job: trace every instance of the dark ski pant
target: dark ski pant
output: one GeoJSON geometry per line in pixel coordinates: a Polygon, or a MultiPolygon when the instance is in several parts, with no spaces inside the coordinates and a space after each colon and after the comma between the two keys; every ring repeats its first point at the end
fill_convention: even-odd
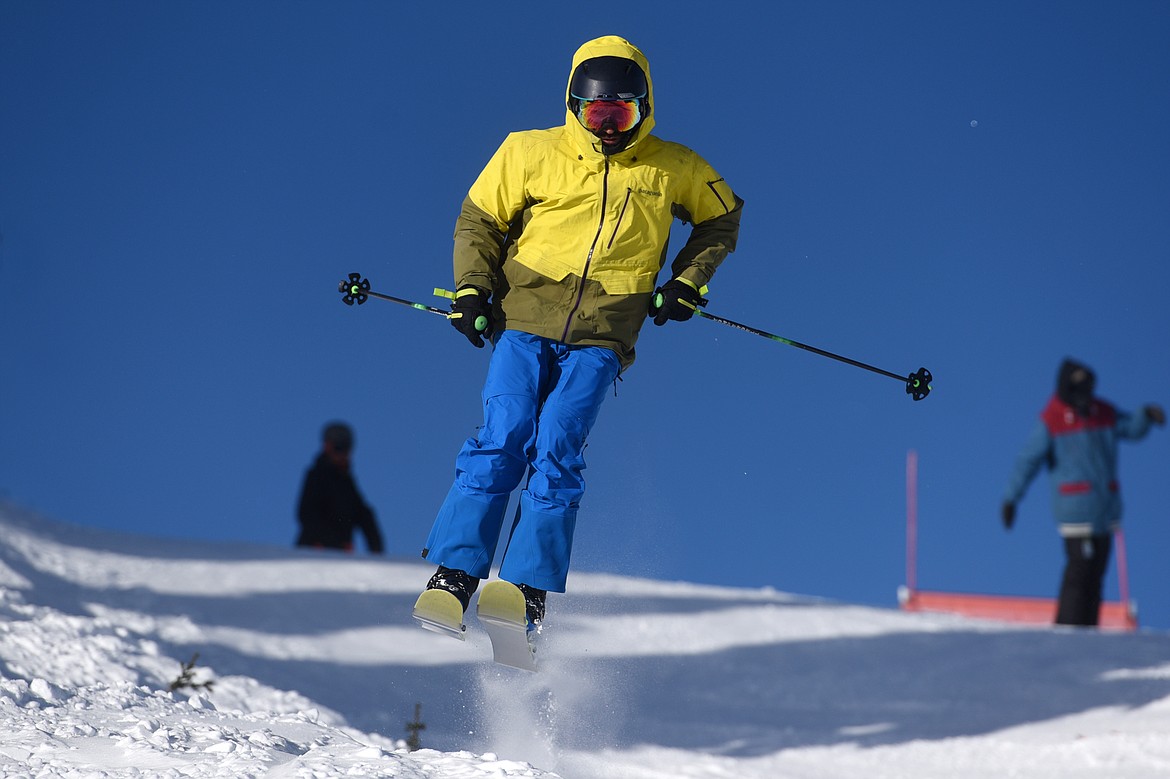
{"type": "Polygon", "coordinates": [[[439,565],[460,570],[480,579],[488,578],[511,494],[528,475],[500,565],[501,579],[559,593],[565,589],[578,507],[584,491],[584,445],[606,394],[621,369],[616,352],[603,347],[573,346],[519,331],[506,331],[496,340],[482,394],[484,423],[475,436],[465,442],[456,459],[456,476],[429,534],[423,557],[439,565]]]}
{"type": "Polygon", "coordinates": [[[1060,592],[1056,622],[1063,625],[1098,626],[1104,581],[1112,546],[1112,537],[1108,533],[1080,538],[1064,538],[1066,561],[1060,592]]]}

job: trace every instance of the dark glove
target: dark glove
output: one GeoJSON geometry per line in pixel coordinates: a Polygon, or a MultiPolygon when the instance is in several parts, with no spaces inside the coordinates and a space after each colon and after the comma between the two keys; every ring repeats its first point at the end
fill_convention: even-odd
{"type": "Polygon", "coordinates": [[[494,331],[491,319],[491,307],[488,293],[474,286],[466,286],[456,291],[451,313],[447,317],[455,328],[465,335],[475,347],[482,348],[484,344],[483,338],[490,338],[494,331]]]}
{"type": "Polygon", "coordinates": [[[1005,501],[1002,506],[1001,511],[1002,521],[1006,530],[1011,530],[1014,524],[1016,513],[1016,509],[1015,504],[1009,501],[1005,501]]]}
{"type": "Polygon", "coordinates": [[[1166,416],[1164,411],[1159,405],[1151,404],[1144,407],[1144,412],[1149,419],[1154,423],[1160,426],[1164,426],[1166,422],[1166,416]]]}
{"type": "Polygon", "coordinates": [[[676,277],[654,291],[650,312],[654,317],[654,323],[659,326],[664,325],[668,320],[681,321],[690,320],[701,300],[700,291],[689,282],[676,277]]]}

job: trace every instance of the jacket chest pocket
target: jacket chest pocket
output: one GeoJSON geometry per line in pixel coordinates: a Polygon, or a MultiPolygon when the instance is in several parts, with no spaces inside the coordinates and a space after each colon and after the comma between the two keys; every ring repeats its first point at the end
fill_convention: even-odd
{"type": "Polygon", "coordinates": [[[610,189],[614,199],[606,211],[606,219],[595,251],[591,276],[602,282],[609,294],[630,294],[652,291],[657,274],[664,260],[672,218],[665,197],[660,188],[637,182],[627,182],[616,190],[610,189]]]}

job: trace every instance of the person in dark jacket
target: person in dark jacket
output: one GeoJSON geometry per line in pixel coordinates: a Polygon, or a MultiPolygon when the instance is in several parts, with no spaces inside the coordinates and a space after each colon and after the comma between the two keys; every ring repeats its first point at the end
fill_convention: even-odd
{"type": "Polygon", "coordinates": [[[1165,425],[1165,413],[1159,405],[1147,404],[1137,415],[1124,412],[1095,396],[1095,375],[1089,367],[1067,358],[1059,368],[1056,393],[1052,396],[1020,454],[1006,490],[1000,516],[1006,529],[1013,528],[1017,505],[1042,465],[1047,465],[1051,478],[1053,511],[1064,543],[1066,559],[1055,623],[1093,627],[1098,624],[1103,582],[1111,552],[1112,533],[1121,523],[1121,502],[1117,476],[1118,442],[1123,439],[1141,440],[1153,424],[1165,425]]]}
{"type": "Polygon", "coordinates": [[[353,530],[360,529],[370,552],[376,554],[383,553],[383,540],[374,514],[359,491],[351,472],[351,456],[354,445],[354,434],[349,426],[340,422],[333,422],[324,427],[322,449],[303,481],[297,513],[300,530],[296,546],[353,551],[353,530]]]}

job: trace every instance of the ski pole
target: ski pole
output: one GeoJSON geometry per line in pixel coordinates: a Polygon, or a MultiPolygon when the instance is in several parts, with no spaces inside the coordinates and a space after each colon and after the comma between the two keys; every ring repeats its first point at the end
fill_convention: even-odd
{"type": "MultiPolygon", "coordinates": [[[[449,319],[450,312],[439,308],[377,292],[371,290],[371,285],[368,278],[363,278],[360,273],[350,273],[347,280],[339,281],[338,290],[343,295],[342,302],[350,306],[363,304],[371,297],[401,304],[419,310],[439,315],[449,319]]],[[[486,317],[481,316],[476,319],[476,329],[481,332],[485,331],[488,323],[486,317]]],[[[455,298],[453,293],[435,287],[434,294],[441,297],[455,298]]]]}
{"type": "MultiPolygon", "coordinates": [[[[905,383],[906,393],[911,395],[915,401],[925,398],[931,390],[932,374],[924,366],[914,373],[904,376],[843,356],[722,317],[702,311],[699,307],[707,304],[707,299],[700,299],[698,306],[692,307],[697,316],[791,346],[833,359],[898,380],[905,383]]],[[[655,296],[653,309],[661,308],[662,303],[661,294],[655,296]]]]}

